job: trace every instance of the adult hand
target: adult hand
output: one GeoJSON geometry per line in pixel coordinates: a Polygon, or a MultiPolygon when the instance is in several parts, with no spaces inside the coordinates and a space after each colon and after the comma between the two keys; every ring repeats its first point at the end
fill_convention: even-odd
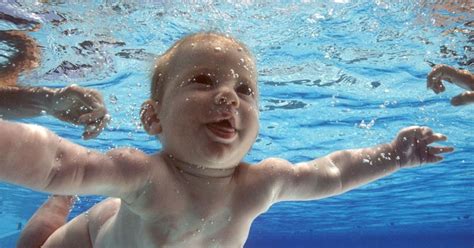
{"type": "Polygon", "coordinates": [[[104,104],[102,95],[98,91],[81,87],[76,85],[71,85],[55,92],[53,97],[49,112],[58,119],[78,125],[84,125],[85,129],[82,137],[85,139],[89,139],[98,136],[108,123],[110,119],[104,104]]]}
{"type": "Polygon", "coordinates": [[[450,75],[447,71],[451,68],[445,65],[437,65],[433,67],[432,71],[428,74],[427,79],[427,87],[431,89],[437,94],[438,94],[445,91],[445,87],[442,82],[442,80],[448,80],[447,75],[450,75]]]}
{"type": "Polygon", "coordinates": [[[468,71],[462,70],[457,69],[446,65],[435,65],[427,77],[427,87],[433,90],[437,94],[445,91],[445,87],[441,81],[447,81],[451,83],[455,84],[462,88],[469,90],[456,96],[451,99],[451,104],[455,106],[463,105],[471,103],[474,103],[474,75],[468,71]]]}

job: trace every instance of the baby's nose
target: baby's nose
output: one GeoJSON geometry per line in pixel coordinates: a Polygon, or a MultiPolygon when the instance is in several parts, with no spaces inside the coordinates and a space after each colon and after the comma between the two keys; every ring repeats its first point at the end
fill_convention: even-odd
{"type": "Polygon", "coordinates": [[[230,90],[223,90],[216,94],[214,101],[216,105],[231,105],[235,107],[238,107],[239,105],[239,101],[238,97],[235,92],[234,92],[230,90]]]}

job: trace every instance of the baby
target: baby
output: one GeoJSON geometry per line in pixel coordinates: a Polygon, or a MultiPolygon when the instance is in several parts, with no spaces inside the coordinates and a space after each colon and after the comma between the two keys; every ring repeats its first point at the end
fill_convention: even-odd
{"type": "Polygon", "coordinates": [[[46,241],[42,247],[243,247],[253,220],[277,202],[295,200],[315,200],[339,194],[393,173],[400,169],[443,160],[440,154],[453,151],[453,147],[429,146],[433,142],[446,140],[446,136],[436,133],[426,127],[411,127],[403,129],[392,142],[375,147],[335,152],[315,160],[296,164],[277,158],[268,158],[256,164],[241,162],[257,138],[259,126],[257,75],[254,59],[246,47],[231,37],[214,33],[197,33],[181,39],[157,60],[151,87],[151,98],[142,105],[141,120],[147,133],[157,137],[162,144],[162,151],[149,155],[133,148],[114,149],[103,154],[72,143],[41,127],[0,121],[0,180],[55,194],[94,194],[111,196],[56,230],[46,241]]]}

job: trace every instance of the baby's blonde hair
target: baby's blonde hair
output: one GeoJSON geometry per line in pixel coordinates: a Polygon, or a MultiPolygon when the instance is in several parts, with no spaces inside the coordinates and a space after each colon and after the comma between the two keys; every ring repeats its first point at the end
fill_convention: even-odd
{"type": "Polygon", "coordinates": [[[172,60],[175,53],[182,45],[191,42],[199,42],[210,37],[220,39],[225,39],[234,43],[238,45],[253,59],[252,55],[250,51],[243,43],[228,35],[215,32],[201,32],[188,35],[182,38],[175,43],[164,53],[155,60],[155,63],[153,73],[151,80],[151,99],[154,100],[160,101],[162,100],[166,82],[166,78],[168,77],[169,70],[168,66],[172,60]]]}

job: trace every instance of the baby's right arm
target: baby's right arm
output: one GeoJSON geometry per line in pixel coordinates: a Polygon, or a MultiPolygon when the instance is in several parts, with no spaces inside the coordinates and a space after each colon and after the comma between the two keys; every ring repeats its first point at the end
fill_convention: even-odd
{"type": "Polygon", "coordinates": [[[0,168],[0,180],[32,188],[37,190],[59,194],[98,194],[119,197],[123,197],[141,187],[148,180],[148,156],[139,151],[132,149],[117,149],[104,154],[94,151],[62,139],[50,131],[39,126],[0,121],[0,168]]]}

